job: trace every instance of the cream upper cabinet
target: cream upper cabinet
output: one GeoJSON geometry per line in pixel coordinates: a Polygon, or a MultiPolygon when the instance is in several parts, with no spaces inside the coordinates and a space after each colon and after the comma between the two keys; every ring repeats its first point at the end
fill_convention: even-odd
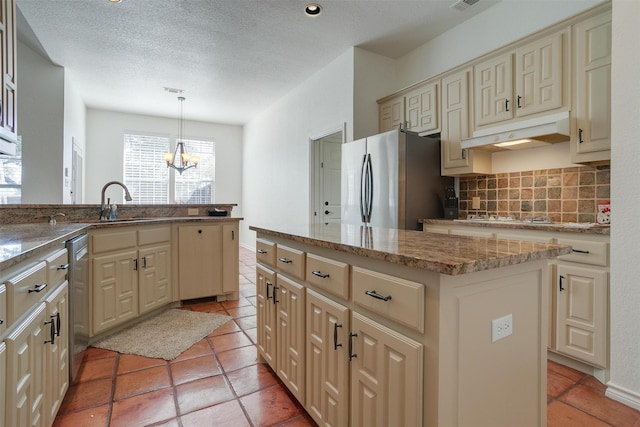
{"type": "Polygon", "coordinates": [[[432,131],[436,132],[439,128],[438,118],[439,120],[438,109],[439,101],[438,97],[439,87],[439,82],[433,82],[418,87],[405,95],[405,121],[406,129],[415,132],[420,133],[432,131]]]}
{"type": "Polygon", "coordinates": [[[439,130],[439,81],[423,83],[422,84],[410,90],[385,101],[379,103],[379,132],[385,132],[400,127],[405,128],[413,132],[424,134],[434,133],[439,130]]]}
{"type": "Polygon", "coordinates": [[[568,55],[564,54],[567,37],[567,32],[560,32],[532,42],[511,51],[478,63],[474,67],[474,83],[475,129],[482,129],[510,120],[523,118],[536,114],[554,111],[568,110],[567,64],[568,55]]]}
{"type": "Polygon", "coordinates": [[[461,145],[461,139],[469,137],[469,116],[470,112],[469,97],[469,89],[470,70],[465,70],[442,78],[441,83],[442,92],[441,109],[441,173],[445,176],[452,176],[477,173],[486,174],[491,173],[491,158],[490,153],[471,150],[462,150],[461,145]]]}
{"type": "Polygon", "coordinates": [[[349,327],[349,309],[345,306],[323,296],[312,290],[307,290],[306,309],[307,358],[306,367],[306,409],[317,424],[328,427],[333,426],[348,426],[349,414],[349,368],[347,343],[349,327]]]}
{"type": "Polygon", "coordinates": [[[611,68],[612,32],[611,11],[602,14],[582,22],[574,26],[575,54],[575,78],[576,83],[574,101],[575,123],[575,130],[572,134],[571,147],[571,158],[573,163],[589,163],[610,160],[611,132],[611,68]]]}
{"type": "Polygon", "coordinates": [[[16,55],[17,49],[15,0],[0,0],[0,39],[1,46],[0,71],[2,86],[2,91],[0,95],[0,137],[12,141],[17,140],[17,110],[16,106],[17,98],[17,91],[16,70],[17,66],[16,55]]]}
{"type": "Polygon", "coordinates": [[[401,125],[404,125],[405,119],[405,100],[404,96],[398,96],[379,104],[379,132],[385,132],[397,128],[401,125]]]}

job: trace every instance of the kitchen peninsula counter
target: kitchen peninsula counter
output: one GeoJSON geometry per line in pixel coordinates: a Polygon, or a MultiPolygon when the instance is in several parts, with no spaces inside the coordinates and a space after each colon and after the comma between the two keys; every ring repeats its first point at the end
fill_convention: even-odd
{"type": "Polygon", "coordinates": [[[55,225],[44,223],[0,224],[0,270],[6,269],[39,252],[62,245],[66,241],[82,233],[92,229],[113,229],[130,226],[166,223],[192,223],[207,222],[211,223],[230,222],[236,222],[244,219],[237,217],[192,216],[188,217],[135,218],[124,218],[119,220],[107,221],[79,222],[64,222],[59,220],[55,225]]]}

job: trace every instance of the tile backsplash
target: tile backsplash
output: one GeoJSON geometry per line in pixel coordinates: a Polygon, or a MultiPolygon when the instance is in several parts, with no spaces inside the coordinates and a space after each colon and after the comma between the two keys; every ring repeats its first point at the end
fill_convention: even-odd
{"type": "Polygon", "coordinates": [[[548,216],[555,222],[595,222],[599,203],[610,200],[610,165],[601,165],[527,171],[506,173],[460,178],[459,217],[463,219],[469,214],[482,214],[506,216],[510,215],[516,218],[535,216],[548,216]],[[480,197],[480,209],[471,209],[473,197],[480,197]]]}

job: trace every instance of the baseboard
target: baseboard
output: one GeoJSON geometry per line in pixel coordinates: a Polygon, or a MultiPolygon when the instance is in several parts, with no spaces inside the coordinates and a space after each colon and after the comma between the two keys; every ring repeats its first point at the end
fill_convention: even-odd
{"type": "Polygon", "coordinates": [[[640,395],[636,392],[632,391],[620,386],[618,386],[609,381],[607,384],[605,395],[613,400],[620,402],[624,404],[637,410],[640,410],[640,395]]]}
{"type": "Polygon", "coordinates": [[[251,247],[253,246],[249,246],[245,244],[242,244],[241,242],[240,246],[244,248],[253,252],[257,251],[256,250],[255,246],[251,247]]]}

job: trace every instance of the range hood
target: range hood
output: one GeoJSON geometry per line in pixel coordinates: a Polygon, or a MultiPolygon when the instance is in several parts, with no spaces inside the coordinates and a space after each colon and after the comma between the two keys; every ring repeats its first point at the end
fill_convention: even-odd
{"type": "Polygon", "coordinates": [[[533,148],[569,140],[570,136],[569,115],[568,111],[507,124],[477,131],[473,133],[473,137],[461,140],[462,149],[470,149],[490,151],[496,151],[533,148]]]}

